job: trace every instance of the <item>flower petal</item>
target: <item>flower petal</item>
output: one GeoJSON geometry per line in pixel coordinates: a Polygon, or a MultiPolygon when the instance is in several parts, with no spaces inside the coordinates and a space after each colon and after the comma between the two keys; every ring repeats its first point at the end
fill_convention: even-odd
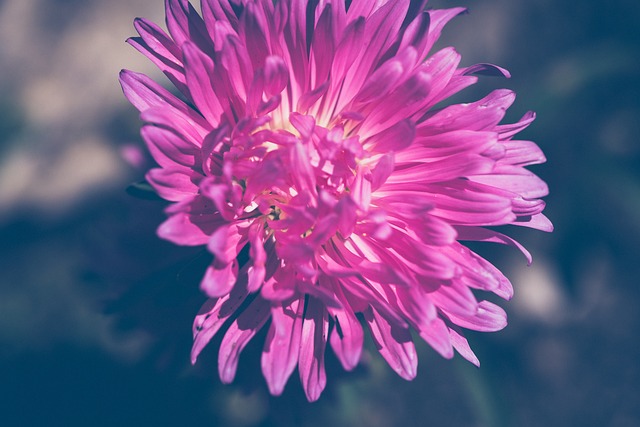
{"type": "Polygon", "coordinates": [[[265,378],[271,394],[276,396],[280,395],[297,364],[300,350],[303,319],[304,297],[288,303],[275,304],[271,309],[271,325],[265,341],[265,345],[261,358],[262,371],[265,378]]]}
{"type": "Polygon", "coordinates": [[[225,335],[220,345],[218,368],[220,378],[223,383],[228,384],[233,381],[237,368],[240,354],[244,348],[261,328],[269,317],[270,313],[270,303],[258,296],[251,303],[230,326],[225,335]]]}
{"type": "Polygon", "coordinates": [[[379,315],[375,309],[369,308],[364,312],[364,316],[373,338],[377,349],[390,366],[398,375],[407,380],[412,380],[417,375],[417,354],[408,329],[400,328],[393,324],[388,322],[385,318],[379,315]]]}
{"type": "Polygon", "coordinates": [[[302,337],[300,345],[300,350],[298,366],[299,366],[300,377],[307,399],[312,402],[318,399],[326,384],[326,374],[324,364],[324,353],[326,344],[328,329],[327,311],[319,301],[314,298],[308,298],[302,328],[302,337]]]}

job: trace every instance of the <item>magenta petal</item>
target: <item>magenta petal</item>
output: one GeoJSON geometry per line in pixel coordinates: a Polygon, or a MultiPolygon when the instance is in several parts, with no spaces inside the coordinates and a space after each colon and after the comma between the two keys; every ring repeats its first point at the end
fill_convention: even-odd
{"type": "Polygon", "coordinates": [[[523,226],[536,229],[547,232],[552,232],[554,229],[553,225],[551,222],[544,214],[540,213],[528,218],[520,220],[511,224],[514,225],[523,226]]]}
{"type": "Polygon", "coordinates": [[[169,109],[163,109],[159,107],[153,107],[145,110],[141,114],[141,119],[146,123],[152,124],[171,131],[195,147],[201,147],[203,137],[207,134],[208,125],[202,126],[194,121],[191,117],[184,115],[178,115],[169,109]]]}
{"type": "Polygon", "coordinates": [[[443,320],[439,318],[434,318],[429,324],[419,330],[420,337],[421,337],[435,350],[443,357],[449,359],[453,357],[453,348],[448,329],[443,320]]]}
{"type": "Polygon", "coordinates": [[[209,234],[222,225],[221,218],[217,215],[212,214],[195,216],[185,212],[180,212],[170,216],[167,220],[160,225],[157,231],[159,237],[170,241],[178,245],[193,246],[203,245],[207,243],[209,239],[209,234]]]}
{"type": "Polygon", "coordinates": [[[512,298],[513,294],[513,288],[509,280],[494,266],[483,258],[473,252],[466,247],[458,243],[449,254],[456,259],[456,261],[463,270],[464,283],[468,286],[472,288],[493,292],[498,296],[507,300],[512,298]]]}
{"type": "Polygon", "coordinates": [[[454,324],[468,329],[485,332],[493,332],[503,329],[507,324],[507,317],[505,311],[498,306],[488,301],[481,301],[478,305],[477,310],[466,314],[460,313],[455,314],[447,312],[447,315],[454,324]]]}
{"type": "Polygon", "coordinates": [[[139,37],[131,37],[126,41],[132,46],[151,60],[185,96],[189,96],[189,91],[187,86],[183,68],[180,61],[176,59],[166,57],[151,48],[146,41],[139,37]]]}
{"type": "Polygon", "coordinates": [[[436,290],[429,294],[429,298],[439,309],[447,311],[447,313],[453,313],[461,315],[475,314],[478,307],[478,302],[470,289],[457,281],[454,280],[449,283],[441,286],[436,290]]]}
{"type": "Polygon", "coordinates": [[[213,298],[222,296],[230,292],[236,282],[238,275],[238,264],[235,259],[226,264],[215,260],[207,269],[200,285],[201,290],[205,292],[208,296],[213,298]]]}
{"type": "Polygon", "coordinates": [[[255,69],[262,67],[269,52],[269,49],[267,37],[269,33],[267,19],[264,15],[262,8],[255,3],[251,2],[244,3],[244,8],[239,27],[239,34],[246,47],[248,55],[255,69]]]}
{"type": "Polygon", "coordinates": [[[228,263],[235,259],[246,242],[245,237],[241,234],[238,222],[219,227],[211,235],[208,244],[209,251],[222,263],[228,263]]]}
{"type": "Polygon", "coordinates": [[[161,167],[166,168],[170,168],[175,164],[196,169],[200,159],[200,150],[195,146],[169,129],[165,129],[157,126],[145,125],[141,131],[142,137],[146,143],[152,156],[161,167]]]}
{"type": "Polygon", "coordinates": [[[525,169],[519,167],[503,165],[498,168],[491,174],[475,175],[469,178],[474,181],[512,192],[520,195],[525,198],[538,198],[546,196],[549,192],[547,184],[533,173],[525,169]]]}
{"type": "Polygon", "coordinates": [[[280,302],[288,300],[295,297],[298,292],[295,278],[293,274],[281,273],[282,270],[278,270],[275,275],[264,282],[260,292],[261,296],[265,299],[272,301],[276,301],[280,302]]]}
{"type": "Polygon", "coordinates": [[[362,146],[374,153],[387,153],[391,151],[400,151],[408,147],[413,143],[415,135],[415,126],[413,122],[409,120],[403,120],[380,133],[373,136],[365,141],[362,146]]]}
{"type": "Polygon", "coordinates": [[[370,308],[364,312],[364,316],[373,338],[377,349],[390,366],[398,375],[407,380],[412,380],[417,375],[417,354],[408,329],[400,328],[390,323],[373,309],[370,308]]]}
{"type": "Polygon", "coordinates": [[[252,260],[252,265],[248,268],[249,281],[248,288],[250,292],[256,292],[263,283],[265,278],[266,272],[265,264],[267,260],[267,256],[261,234],[263,226],[260,222],[251,227],[253,228],[250,231],[250,256],[252,260]]]}
{"type": "Polygon", "coordinates": [[[219,99],[212,85],[211,79],[214,74],[214,64],[211,59],[190,42],[186,42],[182,47],[184,55],[184,59],[187,83],[192,97],[199,110],[212,125],[218,125],[220,118],[224,113],[224,108],[219,99]]]}
{"type": "Polygon", "coordinates": [[[484,98],[476,102],[465,104],[457,104],[445,108],[429,118],[418,127],[418,131],[419,135],[430,135],[461,130],[470,130],[479,131],[492,130],[503,118],[507,109],[515,101],[515,94],[511,91],[503,89],[492,92],[484,98]]]}
{"type": "Polygon", "coordinates": [[[176,64],[180,65],[179,59],[181,55],[179,47],[175,43],[158,25],[145,19],[139,18],[134,19],[134,26],[144,41],[151,50],[159,55],[176,64]]]}
{"type": "Polygon", "coordinates": [[[312,76],[315,82],[323,82],[327,80],[332,63],[331,58],[334,57],[335,42],[333,32],[332,6],[331,2],[324,5],[316,24],[311,43],[310,55],[310,59],[314,73],[312,76]]]}
{"type": "Polygon", "coordinates": [[[271,326],[267,335],[261,361],[262,371],[272,395],[280,395],[297,364],[301,345],[301,338],[303,319],[304,299],[300,298],[288,303],[274,305],[271,310],[271,326]]]}
{"type": "Polygon", "coordinates": [[[191,363],[195,364],[197,358],[200,353],[222,326],[235,312],[239,308],[246,298],[248,294],[246,287],[246,275],[241,274],[238,283],[230,293],[220,298],[209,299],[202,307],[194,320],[193,327],[193,335],[194,341],[191,353],[191,363]]]}
{"type": "Polygon", "coordinates": [[[185,42],[190,40],[195,42],[199,47],[203,49],[212,47],[203,21],[191,4],[186,0],[165,0],[166,18],[167,26],[172,37],[178,46],[182,46],[185,42]]]}
{"type": "Polygon", "coordinates": [[[329,309],[329,312],[334,321],[334,327],[330,336],[330,344],[345,370],[349,371],[355,368],[359,362],[364,341],[363,329],[343,294],[339,286],[333,285],[339,299],[342,303],[343,309],[329,309]]]}
{"type": "Polygon", "coordinates": [[[234,380],[240,354],[244,348],[248,343],[262,327],[270,315],[270,303],[258,296],[240,315],[231,325],[227,331],[220,345],[218,368],[221,381],[226,384],[230,383],[234,380]]]}
{"type": "Polygon", "coordinates": [[[394,153],[387,153],[381,157],[375,167],[372,171],[372,190],[374,191],[384,184],[391,174],[393,173],[395,164],[395,158],[394,153]]]}
{"type": "Polygon", "coordinates": [[[208,127],[200,115],[189,107],[182,101],[145,75],[126,70],[120,72],[120,82],[122,86],[124,94],[131,103],[141,112],[153,108],[159,107],[172,113],[180,118],[184,117],[196,124],[205,127],[208,127]]]}
{"type": "Polygon", "coordinates": [[[509,245],[517,248],[524,254],[530,266],[532,262],[532,257],[528,250],[515,240],[501,233],[489,229],[478,227],[456,227],[458,234],[459,240],[476,241],[491,242],[509,245]]]}
{"type": "Polygon", "coordinates": [[[514,124],[501,125],[496,127],[496,129],[500,134],[501,139],[507,140],[527,127],[535,120],[536,116],[535,112],[529,111],[518,122],[514,124]]]}
{"type": "Polygon", "coordinates": [[[151,169],[146,175],[146,179],[153,187],[160,196],[165,199],[171,201],[180,201],[188,197],[191,197],[197,194],[198,190],[197,184],[201,177],[187,169],[161,169],[151,169]]]}
{"type": "Polygon", "coordinates": [[[397,85],[400,78],[405,71],[400,61],[389,61],[373,73],[366,81],[354,100],[355,102],[366,103],[372,102],[388,95],[391,90],[397,85]]]}
{"type": "Polygon", "coordinates": [[[475,354],[471,349],[467,340],[457,327],[449,327],[450,340],[456,351],[467,360],[473,364],[478,367],[481,366],[479,360],[475,354]]]}
{"type": "Polygon", "coordinates": [[[510,141],[505,143],[506,151],[506,155],[500,162],[517,166],[525,166],[543,163],[546,161],[546,157],[538,146],[534,142],[528,141],[510,141]]]}
{"type": "Polygon", "coordinates": [[[284,61],[279,56],[270,56],[266,58],[264,67],[265,83],[265,92],[268,97],[272,97],[282,92],[285,88],[289,80],[288,70],[284,61]]]}
{"type": "Polygon", "coordinates": [[[458,7],[456,8],[437,10],[429,10],[430,20],[429,31],[427,37],[427,42],[423,48],[423,52],[426,54],[433,46],[440,36],[443,28],[450,20],[459,15],[467,11],[465,8],[458,7]]]}
{"type": "Polygon", "coordinates": [[[326,344],[328,329],[327,310],[314,298],[308,298],[302,331],[302,337],[300,345],[300,350],[298,366],[299,366],[300,377],[307,399],[312,402],[318,399],[326,384],[326,375],[324,365],[324,353],[326,344]]]}
{"type": "Polygon", "coordinates": [[[494,76],[510,78],[511,76],[508,70],[493,64],[481,63],[468,67],[462,71],[464,75],[476,74],[481,75],[494,76]]]}

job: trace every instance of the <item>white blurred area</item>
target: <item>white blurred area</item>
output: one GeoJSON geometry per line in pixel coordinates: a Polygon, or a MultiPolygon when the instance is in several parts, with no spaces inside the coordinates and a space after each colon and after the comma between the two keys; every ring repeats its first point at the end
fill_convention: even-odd
{"type": "Polygon", "coordinates": [[[126,185],[128,169],[118,152],[118,145],[127,141],[110,141],[103,133],[116,111],[127,107],[116,79],[121,68],[131,68],[152,74],[156,72],[152,65],[125,43],[127,37],[134,35],[133,17],[144,16],[160,22],[164,19],[162,1],[148,0],[71,1],[67,0],[22,0],[0,2],[0,70],[0,94],[5,107],[15,111],[23,126],[0,145],[0,223],[19,208],[45,215],[63,213],[89,193],[119,185],[126,185]]]}

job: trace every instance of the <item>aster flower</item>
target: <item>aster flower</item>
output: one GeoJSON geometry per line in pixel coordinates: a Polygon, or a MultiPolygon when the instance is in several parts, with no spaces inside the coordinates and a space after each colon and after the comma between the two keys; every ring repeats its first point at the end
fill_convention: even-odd
{"type": "Polygon", "coordinates": [[[174,95],[144,75],[124,70],[119,77],[126,97],[142,113],[142,136],[159,167],[149,171],[145,177],[161,197],[171,202],[157,235],[179,245],[206,245],[214,257],[199,286],[210,297],[195,318],[192,362],[221,327],[228,325],[219,350],[219,374],[224,384],[233,381],[241,351],[265,324],[269,324],[261,364],[271,394],[279,395],[297,366],[307,399],[317,400],[325,386],[324,353],[328,343],[346,371],[359,364],[365,325],[381,355],[402,378],[411,379],[417,374],[417,359],[411,330],[447,359],[456,351],[472,363],[479,364],[462,330],[497,331],[507,325],[505,312],[496,304],[481,299],[481,290],[509,300],[513,292],[510,282],[499,270],[460,242],[465,241],[495,242],[516,247],[530,259],[529,253],[518,243],[492,227],[510,224],[551,231],[551,224],[542,213],[548,186],[524,167],[546,160],[535,143],[513,138],[535,119],[530,112],[515,124],[499,124],[516,95],[506,90],[496,90],[477,102],[441,107],[443,100],[476,82],[478,73],[508,76],[507,70],[488,64],[460,67],[460,55],[451,47],[431,53],[444,25],[465,9],[425,10],[425,2],[411,5],[409,0],[354,0],[347,6],[343,0],[202,0],[201,17],[187,0],[166,0],[167,35],[158,25],[140,18],[134,22],[139,35],[128,42],[154,62],[180,92],[174,95]]]}

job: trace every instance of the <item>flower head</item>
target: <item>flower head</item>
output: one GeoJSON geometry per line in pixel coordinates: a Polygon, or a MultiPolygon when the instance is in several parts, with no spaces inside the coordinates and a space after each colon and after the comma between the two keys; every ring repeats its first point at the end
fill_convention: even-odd
{"type": "Polygon", "coordinates": [[[229,324],[219,350],[219,374],[225,384],[233,380],[241,350],[269,320],[261,367],[271,393],[278,395],[297,366],[308,400],[316,400],[325,386],[324,354],[327,341],[347,371],[358,365],[363,345],[364,328],[355,314],[360,313],[381,355],[402,378],[411,379],[416,375],[417,361],[411,329],[447,359],[456,351],[474,364],[479,364],[461,330],[496,331],[507,325],[505,311],[480,297],[474,290],[488,291],[508,300],[513,295],[509,280],[496,268],[460,242],[483,241],[512,245],[531,257],[519,243],[487,226],[518,225],[550,231],[552,226],[542,213],[547,185],[523,167],[546,160],[535,143],[512,138],[535,119],[531,112],[514,124],[499,124],[516,95],[506,90],[497,90],[477,102],[440,107],[442,101],[477,81],[476,74],[509,75],[504,69],[486,64],[459,68],[460,55],[450,47],[431,53],[445,23],[465,9],[424,10],[424,2],[412,8],[409,0],[352,0],[347,8],[344,0],[202,0],[202,18],[187,0],[166,0],[167,31],[144,19],[134,21],[140,36],[128,41],[162,70],[180,93],[177,97],[144,75],[124,70],[120,78],[126,98],[141,111],[143,140],[159,166],[145,176],[160,196],[173,203],[166,210],[168,218],[158,229],[159,236],[180,245],[205,245],[214,256],[200,287],[210,297],[195,319],[192,362],[223,325],[229,324]],[[239,253],[245,249],[249,261],[239,266],[239,253]]]}

